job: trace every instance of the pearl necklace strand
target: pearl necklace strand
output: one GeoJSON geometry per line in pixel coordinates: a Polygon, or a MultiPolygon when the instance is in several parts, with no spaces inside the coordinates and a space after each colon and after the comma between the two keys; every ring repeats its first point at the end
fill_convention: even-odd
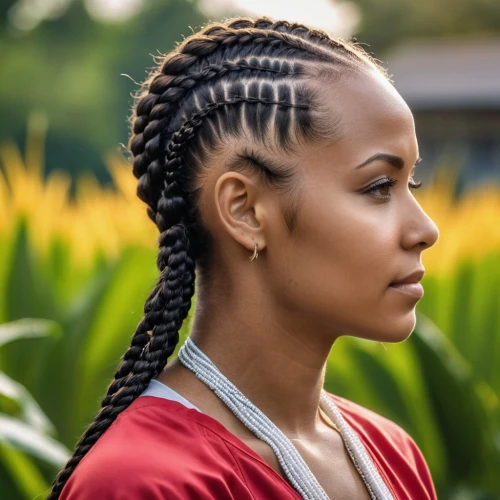
{"type": "MultiPolygon", "coordinates": [[[[269,419],[224,376],[215,365],[196,345],[189,336],[179,351],[178,358],[183,365],[190,370],[216,394],[231,410],[240,421],[260,439],[271,446],[283,470],[293,487],[300,493],[304,500],[329,500],[329,498],[297,450],[281,430],[269,419]]],[[[323,390],[320,399],[320,407],[338,427],[347,450],[353,463],[361,476],[373,500],[394,500],[386,485],[380,476],[358,436],[344,419],[333,400],[323,390]]]]}

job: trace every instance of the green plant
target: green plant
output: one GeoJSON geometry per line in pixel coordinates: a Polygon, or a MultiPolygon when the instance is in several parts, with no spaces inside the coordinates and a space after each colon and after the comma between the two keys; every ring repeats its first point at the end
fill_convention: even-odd
{"type": "MultiPolygon", "coordinates": [[[[55,428],[33,397],[22,385],[0,371],[0,484],[3,498],[23,498],[30,499],[47,489],[49,485],[43,472],[44,468],[52,472],[65,463],[69,456],[69,450],[52,437],[57,433],[55,428]]],[[[8,343],[25,339],[55,338],[61,334],[59,327],[54,321],[35,319],[24,319],[0,325],[0,348],[8,343]]]]}

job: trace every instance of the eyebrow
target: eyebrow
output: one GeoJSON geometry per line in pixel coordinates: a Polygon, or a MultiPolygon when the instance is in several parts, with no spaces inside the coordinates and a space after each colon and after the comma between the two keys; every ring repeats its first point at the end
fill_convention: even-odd
{"type": "MultiPolygon", "coordinates": [[[[402,170],[404,167],[404,161],[401,157],[394,155],[386,153],[377,153],[366,160],[355,168],[355,170],[359,169],[375,161],[384,161],[390,164],[399,170],[402,170]]],[[[415,163],[415,166],[423,160],[420,156],[415,163]]]]}

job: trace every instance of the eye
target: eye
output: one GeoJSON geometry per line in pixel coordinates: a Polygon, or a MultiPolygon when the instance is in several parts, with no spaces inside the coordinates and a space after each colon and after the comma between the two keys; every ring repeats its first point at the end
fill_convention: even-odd
{"type": "Polygon", "coordinates": [[[412,178],[411,177],[409,184],[408,184],[410,189],[413,190],[420,188],[422,185],[423,184],[422,181],[417,182],[419,183],[414,183],[414,179],[412,178]]]}
{"type": "MultiPolygon", "coordinates": [[[[397,180],[392,178],[386,178],[376,182],[365,191],[365,193],[374,193],[375,191],[382,190],[387,190],[391,187],[395,185],[397,182],[397,180]]],[[[374,197],[381,199],[386,199],[390,198],[390,194],[386,194],[388,195],[377,195],[374,197]]]]}
{"type": "MultiPolygon", "coordinates": [[[[379,181],[375,183],[366,190],[365,193],[373,193],[379,190],[387,190],[391,187],[397,184],[397,180],[393,178],[386,178],[379,181]]],[[[412,177],[408,185],[412,191],[421,187],[422,186],[422,182],[415,183],[412,177]]],[[[381,199],[388,199],[392,196],[388,193],[385,195],[377,195],[374,197],[381,199]]]]}

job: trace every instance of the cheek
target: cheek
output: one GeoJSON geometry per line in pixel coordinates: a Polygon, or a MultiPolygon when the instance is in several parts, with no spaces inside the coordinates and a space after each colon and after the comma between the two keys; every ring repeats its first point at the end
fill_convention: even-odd
{"type": "Polygon", "coordinates": [[[302,225],[296,246],[290,249],[306,263],[311,275],[319,283],[324,282],[333,291],[338,288],[359,294],[372,296],[374,290],[381,290],[390,282],[394,273],[395,264],[394,259],[396,255],[398,243],[397,226],[386,208],[365,202],[360,194],[346,196],[336,202],[325,203],[321,212],[318,207],[313,207],[308,218],[310,223],[302,225]],[[314,213],[322,215],[314,217],[314,213]]]}
{"type": "MultiPolygon", "coordinates": [[[[387,287],[396,270],[397,234],[394,223],[390,224],[382,208],[365,203],[357,205],[346,199],[332,207],[304,206],[294,238],[288,241],[282,254],[273,264],[278,271],[280,287],[277,294],[286,308],[308,316],[345,334],[368,338],[380,338],[388,330],[387,321],[396,313],[401,313],[388,302],[387,287]]],[[[400,331],[395,336],[407,335],[409,326],[408,317],[402,325],[396,326],[400,331]]]]}

